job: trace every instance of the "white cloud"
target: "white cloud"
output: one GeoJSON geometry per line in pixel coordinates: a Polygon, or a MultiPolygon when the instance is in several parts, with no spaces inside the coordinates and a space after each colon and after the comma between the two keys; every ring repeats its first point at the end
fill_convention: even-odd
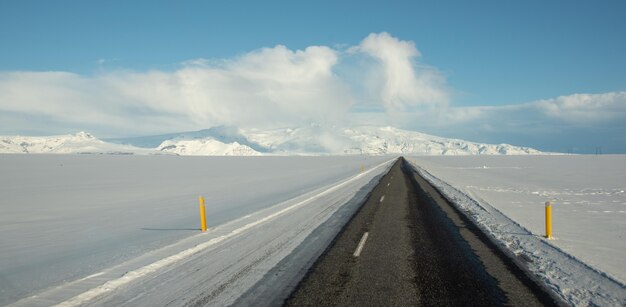
{"type": "Polygon", "coordinates": [[[435,69],[424,66],[418,66],[415,60],[422,55],[412,42],[400,40],[384,32],[378,34],[372,33],[362,41],[358,47],[352,48],[350,52],[362,52],[378,60],[379,68],[373,71],[372,88],[378,89],[380,98],[389,112],[401,112],[417,106],[438,107],[445,106],[449,99],[449,94],[445,84],[445,78],[435,69]]]}
{"type": "MultiPolygon", "coordinates": [[[[141,72],[120,70],[104,71],[88,76],[65,72],[0,72],[0,111],[5,118],[10,114],[22,114],[24,118],[44,116],[67,127],[93,131],[94,127],[106,134],[138,134],[207,128],[218,125],[251,126],[258,127],[306,125],[312,123],[330,126],[346,122],[351,107],[366,104],[382,105],[390,115],[419,107],[445,104],[448,99],[444,78],[433,68],[419,67],[415,59],[421,55],[412,42],[399,40],[386,33],[370,35],[348,53],[324,46],[313,46],[300,50],[291,50],[282,45],[256,50],[231,59],[193,59],[182,63],[180,68],[173,71],[154,70],[141,72]],[[342,65],[348,65],[356,77],[351,79],[335,72],[342,65]],[[370,68],[371,74],[362,73],[370,68]]],[[[31,130],[37,123],[23,121],[22,127],[14,127],[10,130],[31,130]]]]}
{"type": "Polygon", "coordinates": [[[575,94],[515,105],[489,106],[482,106],[455,108],[448,111],[446,120],[458,123],[462,123],[480,120],[487,120],[494,121],[498,120],[527,122],[536,121],[551,121],[557,123],[588,125],[618,121],[626,121],[626,92],[611,92],[596,94],[575,94]]]}
{"type": "Polygon", "coordinates": [[[550,117],[556,119],[568,122],[575,122],[594,123],[604,121],[611,121],[615,119],[626,119],[626,92],[610,92],[612,93],[594,94],[575,94],[567,96],[563,96],[553,99],[543,100],[530,104],[530,107],[535,107],[550,117]]]}
{"type": "Polygon", "coordinates": [[[283,46],[256,50],[235,59],[213,62],[200,60],[186,63],[178,70],[171,72],[157,71],[139,72],[119,71],[104,73],[93,76],[85,76],[64,72],[10,72],[0,73],[0,111],[50,116],[62,122],[70,122],[80,126],[109,126],[110,130],[121,131],[127,130],[131,133],[158,132],[205,128],[218,125],[255,126],[298,125],[310,122],[321,123],[341,120],[353,102],[349,88],[331,70],[338,60],[337,52],[327,47],[312,46],[302,50],[292,51],[283,46]]]}
{"type": "Polygon", "coordinates": [[[427,112],[406,112],[402,114],[405,125],[401,127],[444,136],[462,138],[475,141],[499,143],[503,142],[529,146],[544,146],[544,150],[566,151],[573,147],[582,148],[591,153],[596,146],[602,146],[615,152],[624,152],[626,139],[626,92],[611,92],[596,94],[575,94],[521,104],[496,106],[451,107],[427,112]]]}

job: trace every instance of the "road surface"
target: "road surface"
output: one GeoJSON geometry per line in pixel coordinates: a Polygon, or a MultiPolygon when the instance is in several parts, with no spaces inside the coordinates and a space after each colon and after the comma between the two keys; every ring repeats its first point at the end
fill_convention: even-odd
{"type": "Polygon", "coordinates": [[[286,306],[318,306],[323,305],[356,306],[474,305],[554,305],[555,303],[518,269],[488,243],[484,236],[444,200],[430,185],[417,175],[400,159],[372,192],[368,200],[339,235],[332,245],[313,267],[286,302],[286,306]]]}

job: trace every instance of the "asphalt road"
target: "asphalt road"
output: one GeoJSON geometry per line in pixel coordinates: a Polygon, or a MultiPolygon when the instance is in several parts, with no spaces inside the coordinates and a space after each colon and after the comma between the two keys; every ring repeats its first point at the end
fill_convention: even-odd
{"type": "Polygon", "coordinates": [[[399,159],[389,172],[372,192],[368,200],[342,231],[324,254],[314,265],[284,304],[288,306],[318,306],[322,305],[355,306],[477,305],[512,305],[517,306],[554,305],[555,303],[503,255],[497,251],[480,232],[441,197],[438,192],[399,159]]]}

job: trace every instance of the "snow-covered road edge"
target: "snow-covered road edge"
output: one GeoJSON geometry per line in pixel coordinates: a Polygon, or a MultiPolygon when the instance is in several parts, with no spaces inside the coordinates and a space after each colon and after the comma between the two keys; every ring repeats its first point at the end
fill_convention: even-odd
{"type": "Polygon", "coordinates": [[[626,286],[607,275],[550,244],[543,238],[535,235],[519,224],[506,216],[500,211],[484,201],[475,199],[416,165],[411,163],[417,173],[427,180],[432,185],[452,204],[469,219],[475,223],[487,237],[527,273],[529,277],[541,283],[557,298],[571,305],[622,306],[626,305],[626,286]]]}
{"type": "Polygon", "coordinates": [[[283,258],[280,262],[265,274],[260,280],[237,299],[231,306],[281,306],[299,284],[302,279],[317,261],[321,255],[325,253],[337,236],[357,213],[370,196],[373,190],[388,173],[395,162],[386,165],[384,170],[374,177],[366,184],[359,189],[349,201],[339,207],[331,216],[321,223],[287,256],[283,258]]]}
{"type": "MultiPolygon", "coordinates": [[[[11,306],[33,306],[37,305],[46,306],[78,306],[95,304],[108,305],[97,301],[118,290],[123,290],[137,281],[149,277],[155,273],[169,267],[174,267],[215,247],[219,250],[219,245],[250,233],[263,227],[269,227],[278,220],[290,220],[292,215],[304,208],[317,208],[313,212],[321,211],[319,220],[314,219],[308,223],[312,225],[320,224],[337,209],[342,207],[352,199],[353,191],[371,184],[371,179],[386,173],[397,158],[393,158],[364,170],[357,174],[340,180],[320,188],[218,226],[213,227],[210,231],[189,238],[146,254],[95,274],[44,290],[32,296],[11,304],[11,306]],[[320,202],[329,204],[322,206],[314,206],[320,202]]],[[[299,245],[309,232],[307,228],[289,244],[294,248],[299,245]]],[[[279,262],[288,252],[288,247],[276,254],[269,262],[279,262]]],[[[242,293],[257,280],[250,280],[245,282],[248,286],[242,286],[230,292],[242,293]]],[[[259,278],[263,276],[263,268],[256,268],[255,271],[259,278]]],[[[228,305],[229,300],[234,298],[227,298],[219,301],[219,305],[228,305]]],[[[311,220],[311,215],[305,215],[306,220],[311,220]]],[[[316,227],[312,227],[309,231],[313,231],[316,227]]]]}

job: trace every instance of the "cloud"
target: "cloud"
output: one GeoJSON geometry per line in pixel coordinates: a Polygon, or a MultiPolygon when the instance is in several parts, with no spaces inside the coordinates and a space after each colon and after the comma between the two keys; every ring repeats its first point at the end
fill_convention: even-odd
{"type": "Polygon", "coordinates": [[[377,89],[380,97],[386,109],[391,112],[400,112],[420,106],[439,107],[447,105],[449,98],[449,92],[446,88],[445,79],[436,69],[423,65],[419,66],[415,59],[422,55],[412,42],[400,40],[384,32],[378,34],[372,33],[361,42],[359,46],[352,48],[351,52],[361,52],[370,56],[377,60],[379,67],[372,72],[371,88],[377,89]]]}
{"type": "MultiPolygon", "coordinates": [[[[60,122],[72,123],[80,129],[88,129],[93,126],[109,126],[108,133],[132,133],[161,132],[205,128],[218,125],[253,126],[300,125],[311,122],[318,123],[337,121],[344,117],[353,102],[349,88],[331,70],[338,60],[337,50],[321,46],[314,46],[301,50],[292,51],[283,46],[278,46],[254,51],[233,59],[214,61],[198,60],[186,62],[178,69],[172,72],[160,71],[134,72],[130,71],[115,71],[86,76],[65,72],[0,72],[0,112],[20,113],[51,117],[60,122]]],[[[24,123],[24,126],[37,124],[24,123]]]]}
{"type": "Polygon", "coordinates": [[[401,115],[405,123],[404,128],[443,136],[461,138],[480,142],[505,143],[537,147],[544,150],[565,152],[575,148],[593,153],[596,146],[603,146],[606,152],[626,152],[626,92],[610,92],[597,94],[574,94],[520,104],[495,106],[450,107],[430,112],[406,112],[401,115]]]}
{"type": "Polygon", "coordinates": [[[279,125],[291,125],[329,120],[347,111],[352,103],[348,88],[330,70],[337,60],[336,52],[326,47],[309,47],[304,50],[292,51],[283,46],[276,46],[255,51],[238,58],[210,64],[204,61],[187,62],[184,67],[172,73],[156,71],[145,73],[126,73],[106,76],[107,83],[113,86],[115,92],[123,95],[127,100],[136,102],[157,110],[186,117],[191,124],[198,127],[208,127],[216,125],[256,126],[279,125]]]}
{"type": "Polygon", "coordinates": [[[534,107],[548,116],[554,119],[570,122],[599,123],[598,122],[612,121],[616,119],[626,120],[626,92],[610,92],[612,93],[594,94],[575,94],[567,96],[561,96],[554,99],[543,100],[530,104],[529,107],[534,107]]]}
{"type": "Polygon", "coordinates": [[[574,94],[515,105],[465,107],[448,110],[445,120],[457,123],[463,123],[480,120],[482,121],[500,119],[498,120],[532,122],[532,119],[537,120],[562,124],[587,126],[618,121],[623,123],[626,118],[626,92],[610,92],[597,94],[574,94]]]}
{"type": "MultiPolygon", "coordinates": [[[[392,122],[398,113],[447,104],[448,96],[445,87],[445,78],[434,69],[419,64],[416,59],[421,55],[412,42],[399,40],[386,33],[373,34],[365,38],[359,45],[346,48],[348,52],[325,46],[311,46],[301,50],[291,50],[281,45],[269,48],[263,48],[229,59],[194,59],[181,63],[180,67],[172,71],[153,70],[149,71],[106,70],[98,69],[94,75],[82,75],[69,72],[0,72],[0,110],[6,118],[9,114],[20,114],[19,118],[50,117],[50,121],[42,130],[49,129],[53,122],[63,123],[64,129],[88,130],[107,135],[139,134],[201,129],[218,125],[250,127],[298,126],[311,124],[331,126],[348,122],[354,109],[364,105],[381,106],[392,122]],[[354,71],[353,79],[342,72],[354,71]]],[[[22,125],[11,130],[31,130],[37,123],[23,121],[22,125]]]]}

